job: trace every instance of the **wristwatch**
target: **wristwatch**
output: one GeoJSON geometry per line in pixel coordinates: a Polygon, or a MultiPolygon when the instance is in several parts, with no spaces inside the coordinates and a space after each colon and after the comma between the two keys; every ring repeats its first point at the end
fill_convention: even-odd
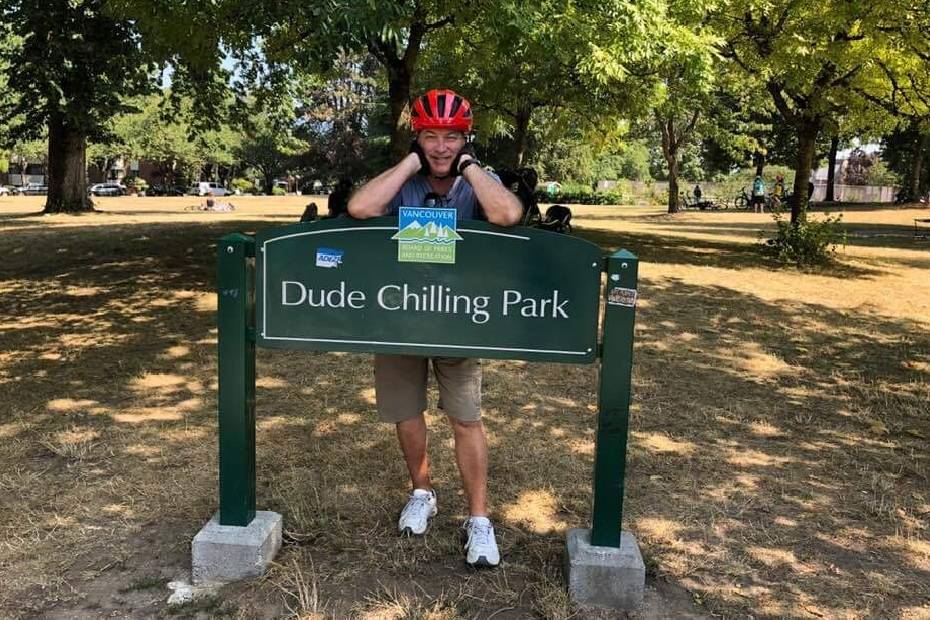
{"type": "Polygon", "coordinates": [[[480,161],[473,157],[460,163],[458,167],[458,172],[461,176],[467,167],[473,164],[482,165],[480,161]]]}

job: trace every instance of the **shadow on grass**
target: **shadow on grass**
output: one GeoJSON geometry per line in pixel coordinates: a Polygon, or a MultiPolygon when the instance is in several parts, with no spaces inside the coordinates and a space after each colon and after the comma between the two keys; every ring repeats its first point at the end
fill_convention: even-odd
{"type": "MultiPolygon", "coordinates": [[[[849,614],[895,616],[926,601],[930,579],[917,542],[926,524],[927,457],[930,338],[921,324],[810,304],[772,304],[728,288],[643,279],[641,288],[625,524],[639,536],[653,575],[668,577],[700,594],[712,612],[797,616],[805,605],[828,617],[849,614]]],[[[228,221],[119,226],[24,232],[0,238],[2,310],[0,401],[13,404],[0,422],[7,451],[21,443],[17,462],[2,464],[17,476],[41,475],[42,484],[24,485],[9,514],[47,510],[86,485],[96,518],[74,510],[73,520],[11,560],[63,552],[60,536],[108,523],[119,496],[131,498],[136,511],[120,518],[150,531],[147,547],[134,550],[136,562],[150,561],[151,548],[171,548],[169,565],[187,562],[187,541],[215,509],[214,241],[227,231],[253,231],[274,222],[228,221]],[[88,444],[89,458],[78,458],[66,437],[85,428],[110,451],[88,444]],[[94,478],[94,468],[120,476],[126,488],[114,490],[109,477],[94,478]],[[180,492],[168,480],[185,480],[180,492]]],[[[408,484],[392,431],[375,420],[369,356],[260,351],[258,392],[259,508],[283,511],[291,538],[312,540],[315,566],[329,567],[321,587],[335,599],[351,584],[363,598],[377,581],[396,582],[419,596],[438,597],[461,574],[457,530],[464,508],[446,424],[431,413],[434,478],[443,509],[426,541],[397,539],[392,530],[408,484]]],[[[504,607],[551,617],[566,529],[588,524],[596,394],[596,367],[492,361],[485,363],[485,420],[492,442],[490,488],[508,572],[466,577],[479,598],[468,610],[487,615],[504,607]]],[[[748,246],[581,229],[578,234],[611,250],[626,246],[646,261],[720,267],[765,266],[748,246]]]]}

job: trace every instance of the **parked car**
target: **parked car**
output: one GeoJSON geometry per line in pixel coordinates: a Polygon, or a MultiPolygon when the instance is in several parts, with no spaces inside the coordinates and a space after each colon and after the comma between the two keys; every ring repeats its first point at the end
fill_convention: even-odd
{"type": "Polygon", "coordinates": [[[185,187],[179,186],[174,186],[158,184],[154,184],[146,191],[146,195],[151,196],[182,196],[186,195],[185,187]]]}
{"type": "Polygon", "coordinates": [[[224,187],[214,182],[199,182],[192,184],[188,190],[188,195],[204,196],[212,194],[214,196],[226,196],[231,194],[231,191],[224,187]]]}
{"type": "Polygon", "coordinates": [[[47,195],[48,191],[48,186],[43,184],[35,183],[29,183],[21,188],[21,195],[47,195]]]}
{"type": "Polygon", "coordinates": [[[11,188],[4,186],[0,185],[0,196],[7,196],[12,195],[15,193],[11,188]]]}
{"type": "Polygon", "coordinates": [[[106,182],[92,185],[89,190],[89,194],[96,196],[121,196],[126,194],[126,188],[122,183],[114,182],[106,182]]]}

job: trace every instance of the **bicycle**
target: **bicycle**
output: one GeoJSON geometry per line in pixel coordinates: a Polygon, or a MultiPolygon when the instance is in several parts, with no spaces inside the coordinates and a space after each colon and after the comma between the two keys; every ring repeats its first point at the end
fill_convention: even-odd
{"type": "Polygon", "coordinates": [[[697,209],[703,211],[709,209],[713,210],[726,209],[728,205],[724,202],[719,202],[712,199],[700,200],[692,199],[691,194],[684,192],[680,192],[680,195],[684,209],[697,209]]]}
{"type": "Polygon", "coordinates": [[[733,203],[734,208],[738,210],[748,210],[752,205],[752,199],[746,191],[746,187],[743,187],[738,195],[734,198],[733,203]]]}

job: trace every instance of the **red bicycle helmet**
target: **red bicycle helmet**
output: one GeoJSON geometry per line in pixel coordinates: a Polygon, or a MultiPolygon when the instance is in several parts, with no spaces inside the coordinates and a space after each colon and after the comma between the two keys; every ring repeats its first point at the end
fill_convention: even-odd
{"type": "Polygon", "coordinates": [[[471,132],[473,122],[471,108],[469,102],[451,90],[439,89],[433,89],[414,101],[411,112],[411,121],[413,130],[417,132],[428,129],[445,129],[466,132],[471,132]]]}

